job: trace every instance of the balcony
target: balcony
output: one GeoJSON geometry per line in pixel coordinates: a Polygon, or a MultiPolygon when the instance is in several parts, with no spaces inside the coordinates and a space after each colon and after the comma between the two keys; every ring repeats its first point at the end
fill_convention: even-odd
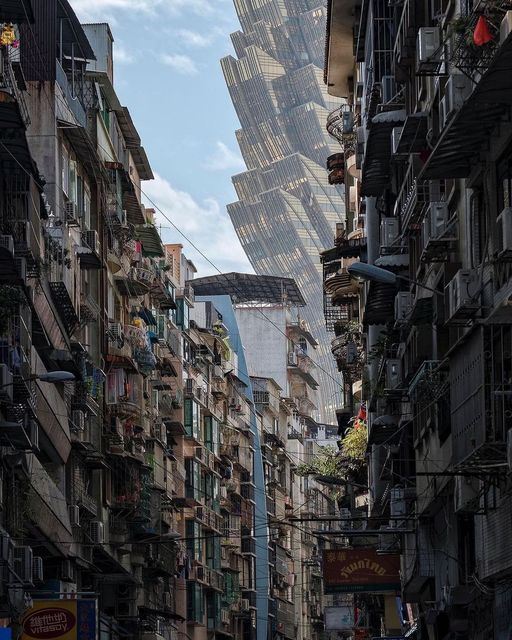
{"type": "Polygon", "coordinates": [[[403,80],[407,80],[407,68],[413,65],[415,61],[416,42],[418,27],[424,26],[425,22],[425,18],[423,5],[412,0],[406,0],[402,6],[402,10],[396,36],[393,53],[395,68],[397,79],[403,80]]]}
{"type": "Polygon", "coordinates": [[[9,118],[11,126],[16,126],[27,128],[30,124],[30,117],[23,93],[20,89],[23,79],[18,70],[20,69],[19,55],[19,49],[14,49],[9,46],[3,46],[0,55],[0,91],[11,97],[3,100],[0,109],[0,121],[2,118],[3,111],[7,117],[7,110],[13,111],[9,118]],[[15,67],[18,72],[15,72],[15,67]]]}
{"type": "Polygon", "coordinates": [[[52,299],[55,305],[56,309],[68,335],[72,335],[76,329],[79,323],[79,319],[73,302],[68,291],[67,285],[63,281],[49,282],[50,291],[52,299]]]}
{"type": "Polygon", "coordinates": [[[202,523],[204,527],[219,532],[223,529],[224,525],[224,520],[222,516],[211,509],[207,507],[203,506],[195,507],[195,515],[196,519],[202,523]]]}
{"type": "MultiPolygon", "coordinates": [[[[87,126],[87,117],[85,109],[82,103],[77,95],[74,95],[73,89],[66,73],[58,60],[55,61],[56,73],[56,80],[62,91],[65,101],[65,105],[59,102],[59,109],[64,112],[66,106],[73,117],[77,125],[85,129],[87,126]]],[[[62,113],[62,119],[67,122],[70,122],[71,118],[64,113],[62,113]]]]}
{"type": "Polygon", "coordinates": [[[148,294],[153,280],[153,272],[149,269],[137,267],[133,267],[127,273],[120,276],[116,275],[115,280],[118,289],[121,294],[130,298],[142,296],[148,294]]]}
{"type": "Polygon", "coordinates": [[[450,364],[450,390],[451,426],[453,454],[452,461],[455,465],[465,464],[482,465],[501,464],[506,461],[506,451],[507,431],[510,425],[509,417],[512,413],[512,386],[508,372],[512,366],[512,328],[508,325],[495,325],[488,327],[477,327],[469,337],[453,354],[450,364]]]}
{"type": "Polygon", "coordinates": [[[215,458],[214,454],[205,447],[200,446],[196,446],[194,449],[194,454],[196,459],[200,462],[202,466],[211,471],[216,472],[216,465],[215,458]]]}
{"type": "Polygon", "coordinates": [[[186,299],[189,303],[192,307],[193,306],[195,298],[194,290],[192,286],[188,285],[177,290],[176,295],[177,297],[186,299]]]}

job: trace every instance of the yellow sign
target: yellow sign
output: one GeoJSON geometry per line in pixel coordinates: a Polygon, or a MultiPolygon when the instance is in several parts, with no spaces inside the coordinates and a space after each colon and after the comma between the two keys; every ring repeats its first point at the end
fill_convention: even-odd
{"type": "Polygon", "coordinates": [[[96,601],[83,599],[65,600],[55,599],[57,600],[46,600],[34,601],[33,607],[26,613],[22,620],[22,633],[21,640],[93,640],[96,636],[96,601]]]}

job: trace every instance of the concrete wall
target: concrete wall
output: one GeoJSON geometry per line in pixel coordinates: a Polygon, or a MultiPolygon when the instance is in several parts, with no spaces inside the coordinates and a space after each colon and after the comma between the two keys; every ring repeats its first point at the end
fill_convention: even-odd
{"type": "Polygon", "coordinates": [[[244,307],[234,309],[250,376],[272,377],[282,389],[282,395],[285,397],[289,395],[287,377],[287,357],[288,341],[286,337],[286,312],[285,308],[260,307],[244,307]]]}

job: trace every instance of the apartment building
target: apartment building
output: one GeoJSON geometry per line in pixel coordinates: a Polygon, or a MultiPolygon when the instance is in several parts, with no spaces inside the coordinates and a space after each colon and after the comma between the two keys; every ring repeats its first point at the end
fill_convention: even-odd
{"type": "Polygon", "coordinates": [[[511,133],[507,118],[510,102],[506,69],[512,45],[510,4],[499,2],[425,4],[408,0],[399,3],[330,1],[325,74],[329,92],[340,99],[340,107],[329,116],[328,129],[341,145],[337,158],[329,158],[329,169],[339,172],[349,191],[354,236],[340,235],[334,247],[323,254],[326,293],[339,309],[338,334],[332,349],[342,367],[362,370],[362,385],[353,388],[368,408],[368,471],[370,498],[366,514],[372,529],[383,529],[373,544],[401,557],[401,623],[394,625],[380,593],[358,597],[373,604],[370,625],[375,631],[384,625],[416,638],[507,638],[512,628],[511,600],[510,497],[507,490],[510,470],[510,385],[509,234],[510,208],[508,182],[511,133]]]}

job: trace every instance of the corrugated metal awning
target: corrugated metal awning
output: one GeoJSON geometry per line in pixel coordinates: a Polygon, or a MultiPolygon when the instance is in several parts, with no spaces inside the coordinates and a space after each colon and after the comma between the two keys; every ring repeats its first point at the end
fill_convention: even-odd
{"type": "Polygon", "coordinates": [[[364,311],[363,324],[368,325],[382,325],[394,320],[394,306],[397,289],[395,285],[376,282],[369,283],[369,290],[364,311]]]}
{"type": "Polygon", "coordinates": [[[406,110],[396,110],[378,114],[372,119],[368,136],[362,170],[362,182],[361,195],[379,197],[389,184],[390,172],[391,144],[391,135],[393,128],[403,123],[406,118],[406,110]]]}
{"type": "Polygon", "coordinates": [[[154,225],[148,224],[143,225],[139,225],[135,227],[135,234],[137,239],[141,241],[144,256],[149,257],[164,257],[164,250],[160,236],[154,225]]]}

